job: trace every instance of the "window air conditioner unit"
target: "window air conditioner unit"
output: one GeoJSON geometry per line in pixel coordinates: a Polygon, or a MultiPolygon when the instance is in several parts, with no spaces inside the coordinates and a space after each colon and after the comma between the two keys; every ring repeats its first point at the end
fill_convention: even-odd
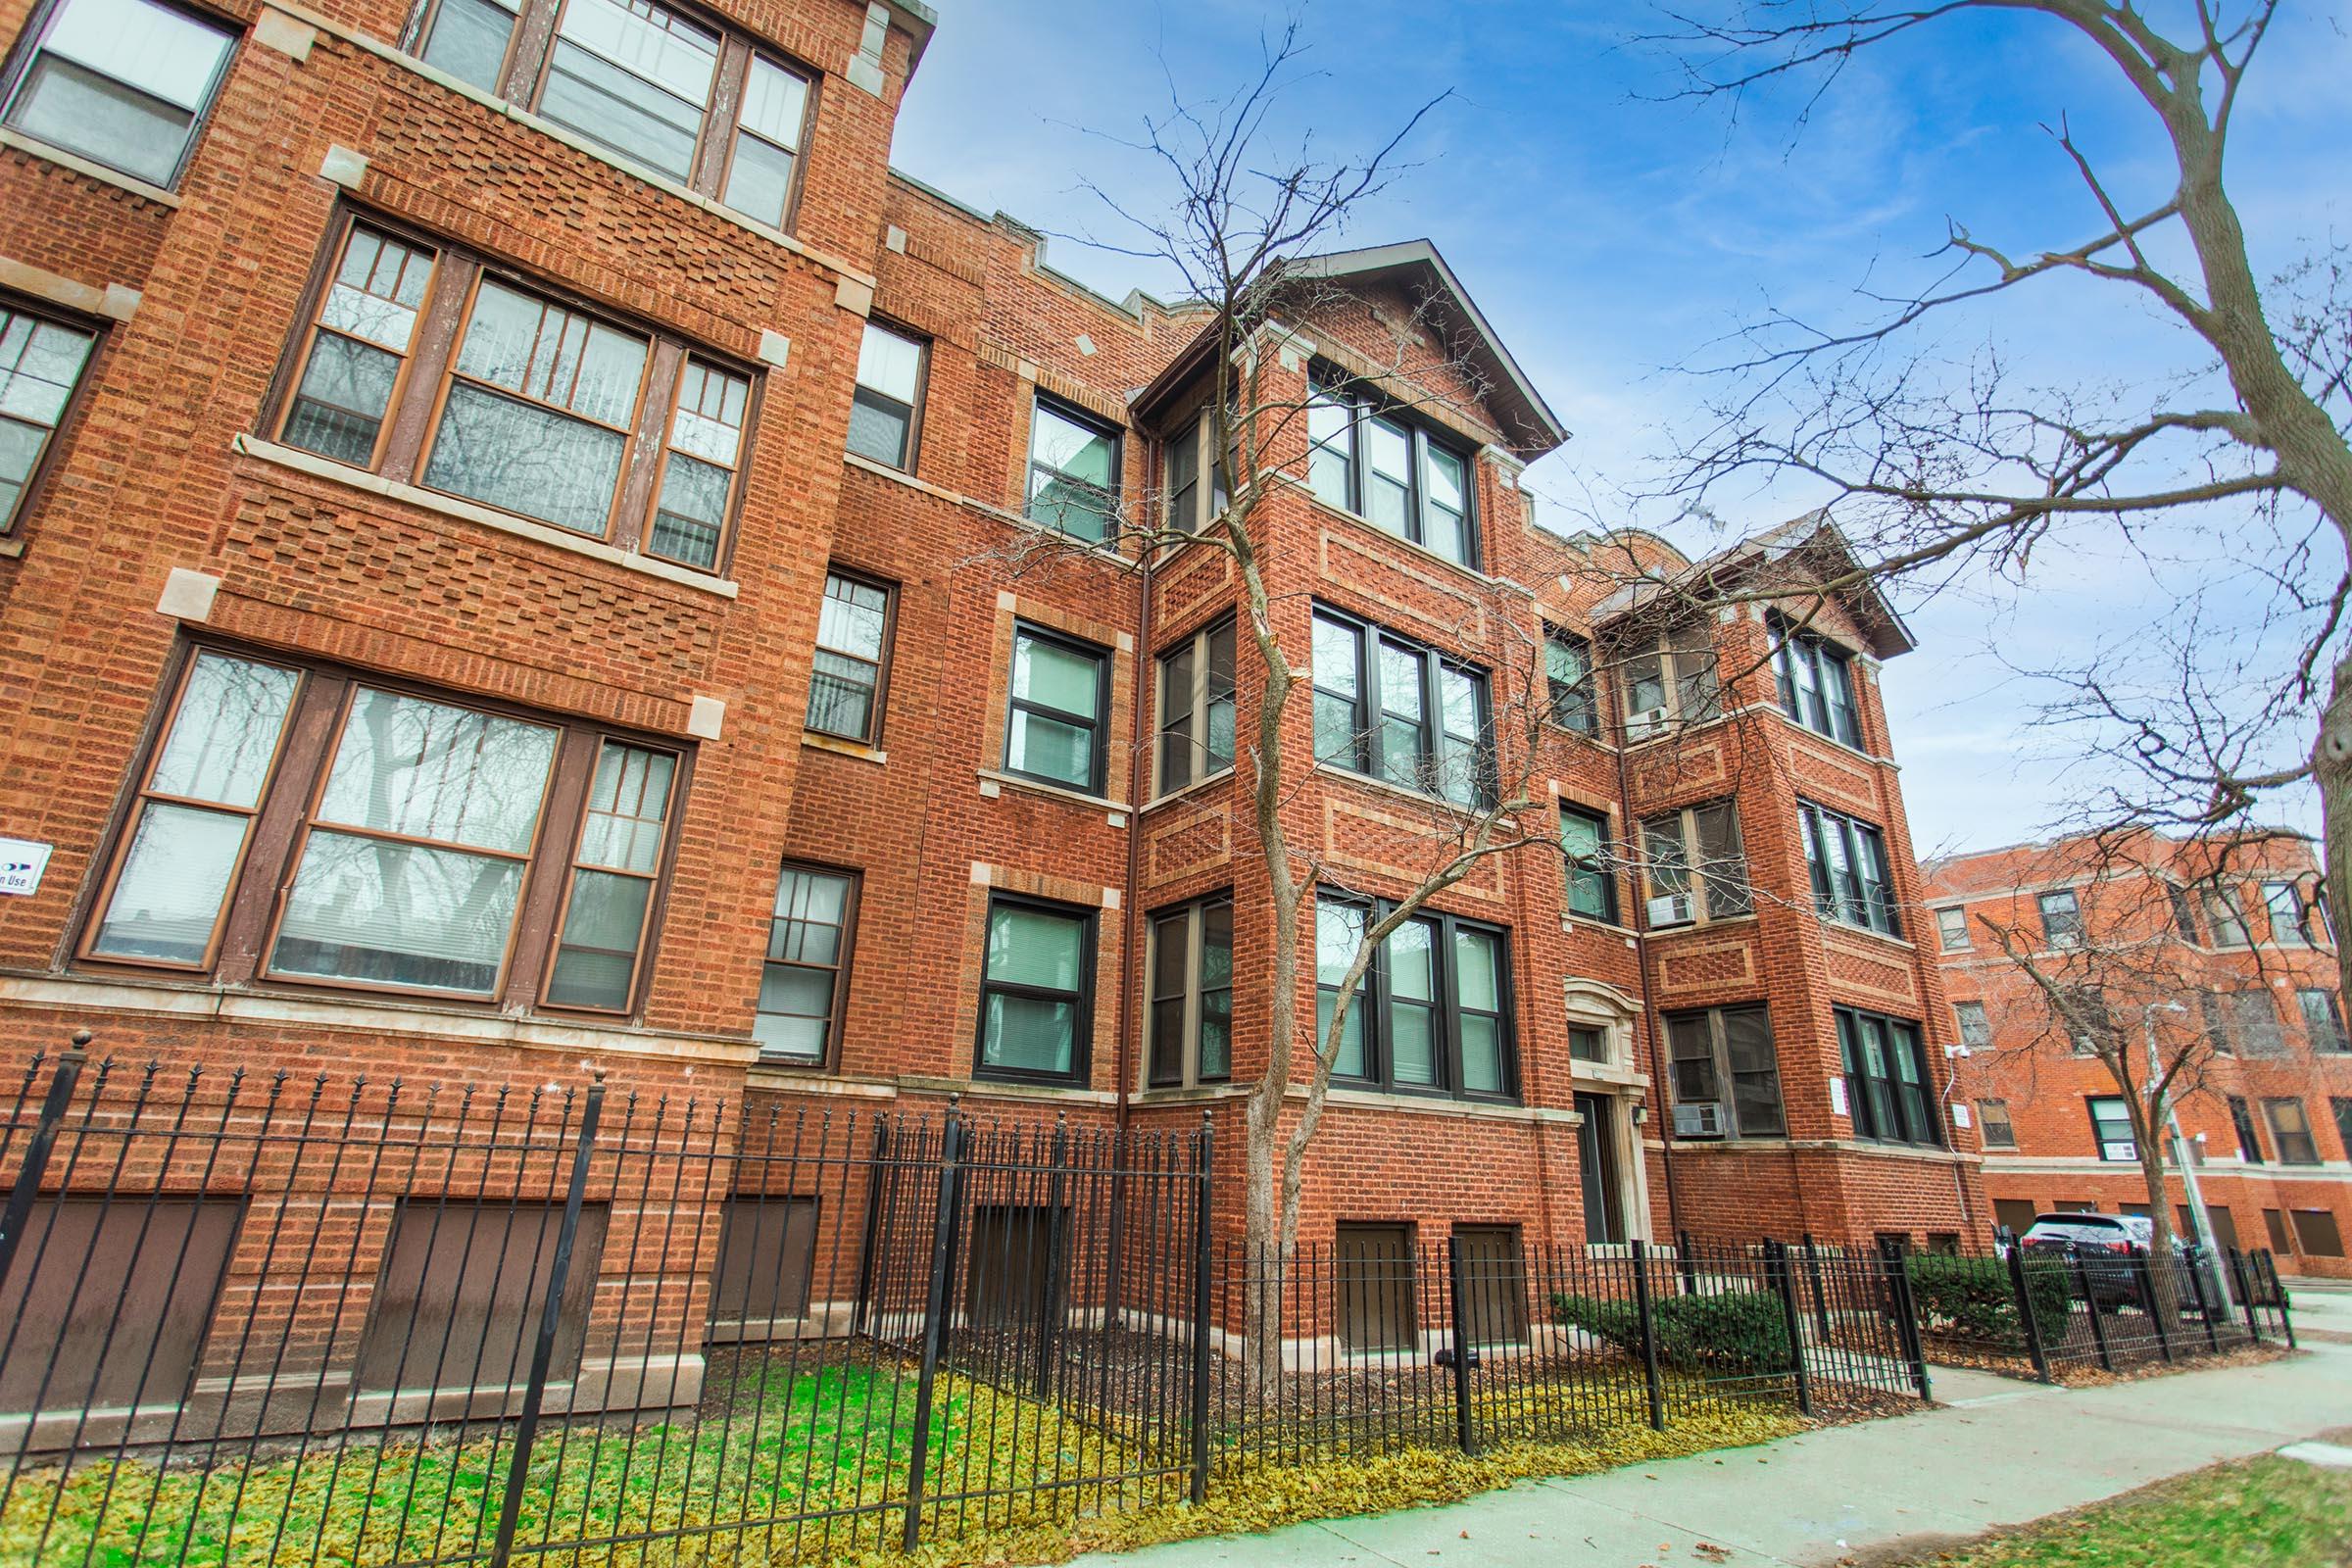
{"type": "Polygon", "coordinates": [[[1674,1106],[1675,1133],[1679,1137],[1704,1137],[1719,1138],[1725,1135],[1720,1102],[1699,1102],[1695,1103],[1679,1103],[1674,1106]]]}
{"type": "Polygon", "coordinates": [[[1640,742],[1664,731],[1668,727],[1669,711],[1665,707],[1658,707],[1633,714],[1625,721],[1628,742],[1640,742]]]}
{"type": "Polygon", "coordinates": [[[1684,893],[1652,897],[1647,902],[1647,915],[1651,927],[1688,923],[1694,919],[1694,907],[1692,894],[1684,893]]]}

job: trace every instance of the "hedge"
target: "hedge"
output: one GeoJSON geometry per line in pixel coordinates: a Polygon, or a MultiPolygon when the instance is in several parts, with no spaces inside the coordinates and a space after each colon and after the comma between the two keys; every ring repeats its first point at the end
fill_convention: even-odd
{"type": "MultiPolygon", "coordinates": [[[[1709,1295],[1666,1297],[1653,1302],[1652,1314],[1662,1365],[1718,1376],[1788,1372],[1793,1362],[1782,1299],[1776,1293],[1750,1290],[1709,1295]]],[[[1635,1303],[1556,1294],[1551,1301],[1558,1322],[1582,1330],[1639,1356],[1642,1351],[1639,1313],[1635,1303]]]]}
{"type": "MultiPolygon", "coordinates": [[[[2006,1259],[1914,1253],[1905,1258],[1924,1332],[2023,1350],[2025,1345],[2010,1269],[2006,1259]]],[[[2025,1271],[2036,1320],[2045,1340],[2061,1335],[2072,1306],[2072,1285],[2066,1268],[2029,1259],[2025,1271]]]]}

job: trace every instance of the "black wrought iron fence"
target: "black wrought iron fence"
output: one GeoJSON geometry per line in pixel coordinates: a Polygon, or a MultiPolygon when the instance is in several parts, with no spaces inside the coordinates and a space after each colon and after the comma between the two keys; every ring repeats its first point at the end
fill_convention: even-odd
{"type": "Polygon", "coordinates": [[[1208,1182],[1209,1137],[988,1127],[967,1117],[769,1108],[575,1088],[454,1088],[88,1062],[75,1054],[26,1070],[0,1132],[0,1561],[28,1564],[317,1562],[399,1565],[813,1560],[1195,1492],[1201,1482],[1200,1247],[1208,1182]]]}

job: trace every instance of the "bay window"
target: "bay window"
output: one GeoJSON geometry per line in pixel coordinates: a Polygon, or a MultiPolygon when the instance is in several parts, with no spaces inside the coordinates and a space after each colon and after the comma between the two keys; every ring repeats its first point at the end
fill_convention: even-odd
{"type": "Polygon", "coordinates": [[[2297,947],[2310,946],[2310,936],[2300,890],[2293,881],[2270,881],[2262,884],[2261,890],[2272,940],[2276,945],[2297,947]]]}
{"type": "Polygon", "coordinates": [[[1598,734],[1597,679],[1593,669],[1591,644],[1587,639],[1553,626],[1544,626],[1546,668],[1547,713],[1550,723],[1590,736],[1598,734]]]}
{"type": "Polygon", "coordinates": [[[1359,388],[1342,385],[1334,377],[1318,377],[1307,407],[1310,491],[1319,499],[1461,564],[1476,568],[1479,557],[1468,456],[1359,388]]]}
{"type": "Polygon", "coordinates": [[[421,61],[479,90],[510,99],[637,167],[775,229],[787,227],[808,121],[813,75],[761,52],[750,38],[657,0],[426,0],[410,30],[408,46],[421,61]]]}
{"type": "MultiPolygon", "coordinates": [[[[1518,1092],[1505,931],[1445,913],[1423,912],[1405,919],[1380,945],[1352,1002],[1332,1075],[1386,1089],[1445,1094],[1463,1099],[1510,1099],[1518,1092]]],[[[1351,902],[1343,894],[1318,891],[1316,923],[1318,1049],[1328,1034],[1340,987],[1367,929],[1395,907],[1392,904],[1351,902]]]]}
{"type": "MultiPolygon", "coordinates": [[[[1801,800],[1798,805],[1800,828],[1817,911],[1822,917],[1896,936],[1901,932],[1884,836],[1877,827],[1801,800]]],[[[1964,925],[1961,946],[1966,946],[1964,925]]]]}
{"type": "MultiPolygon", "coordinates": [[[[2352,1041],[2347,1040],[2344,1022],[2335,992],[2326,988],[2301,988],[2295,993],[2308,1043],[2315,1053],[2341,1054],[2352,1051],[2352,1041]]],[[[2347,1150],[2347,1157],[2352,1159],[2352,1150],[2347,1150]]]]}
{"type": "Polygon", "coordinates": [[[1668,1015],[1666,1019],[1678,1137],[1783,1137],[1786,1132],[1776,1051],[1767,1008],[1759,1004],[1668,1015]],[[1680,1113],[1687,1107],[1694,1113],[1688,1120],[1680,1113]]]}
{"type": "Polygon", "coordinates": [[[1618,924],[1615,860],[1609,849],[1610,835],[1608,819],[1597,813],[1563,805],[1560,810],[1562,849],[1566,865],[1567,905],[1570,913],[1609,924],[1618,924]]]}
{"type": "Polygon", "coordinates": [[[1721,717],[1718,660],[1710,625],[1702,617],[1638,640],[1623,652],[1623,673],[1625,739],[1630,744],[1653,738],[1677,724],[1695,725],[1721,717]]]}
{"type": "Polygon", "coordinates": [[[6,90],[0,124],[150,184],[174,186],[229,63],[235,36],[222,25],[180,9],[147,0],[60,0],[35,16],[29,48],[22,49],[0,84],[6,90]]]}
{"type": "Polygon", "coordinates": [[[1942,1143],[1921,1034],[1915,1023],[1843,1007],[1835,1008],[1852,1120],[1858,1136],[1879,1141],[1936,1146],[1942,1143]]]}
{"type": "Polygon", "coordinates": [[[1147,1014],[1147,1087],[1159,1088],[1224,1082],[1230,1078],[1233,976],[1233,905],[1229,894],[1224,894],[1152,916],[1149,928],[1147,1014]]]}
{"type": "Polygon", "coordinates": [[[1312,635],[1313,723],[1317,760],[1443,798],[1464,808],[1480,808],[1494,801],[1493,758],[1489,730],[1487,678],[1483,673],[1336,610],[1316,608],[1312,635]]]}
{"type": "Polygon", "coordinates": [[[81,945],[84,959],[210,972],[229,981],[264,978],[619,1014],[639,998],[685,760],[679,752],[570,721],[515,713],[342,671],[202,646],[188,659],[81,945]]]}
{"type": "Polygon", "coordinates": [[[1000,893],[991,897],[987,915],[975,1074],[980,1077],[1074,1084],[1086,1080],[1094,972],[1094,912],[1000,893]]]}
{"type": "Polygon", "coordinates": [[[1721,800],[1644,818],[1641,830],[1647,923],[1652,929],[1751,913],[1752,898],[1735,803],[1721,800]]]}
{"type": "Polygon", "coordinates": [[[1851,655],[1818,636],[1789,627],[1776,616],[1773,623],[1773,654],[1778,700],[1787,716],[1805,727],[1859,749],[1861,742],[1851,672],[1851,655]]]}
{"type": "Polygon", "coordinates": [[[1158,792],[1164,794],[1232,767],[1235,752],[1235,688],[1236,621],[1228,617],[1186,638],[1157,661],[1159,728],[1156,753],[1158,792]]]}
{"type": "Polygon", "coordinates": [[[341,232],[315,316],[299,344],[276,424],[277,440],[326,458],[701,570],[717,570],[731,518],[739,509],[754,388],[753,378],[674,340],[614,322],[492,270],[485,263],[363,220],[341,232]]]}
{"type": "Polygon", "coordinates": [[[1171,531],[1195,535],[1222,514],[1230,502],[1225,454],[1216,450],[1212,418],[1206,411],[1166,444],[1163,472],[1164,526],[1171,531]]]}

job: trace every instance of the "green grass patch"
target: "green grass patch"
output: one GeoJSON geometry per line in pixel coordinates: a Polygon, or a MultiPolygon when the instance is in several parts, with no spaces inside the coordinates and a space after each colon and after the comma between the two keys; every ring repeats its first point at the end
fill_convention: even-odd
{"type": "Polygon", "coordinates": [[[2333,1568],[2352,1561],[2352,1472],[2325,1469],[2271,1455],[2210,1467],[2000,1535],[1925,1561],[1946,1568],[2333,1568]]]}

